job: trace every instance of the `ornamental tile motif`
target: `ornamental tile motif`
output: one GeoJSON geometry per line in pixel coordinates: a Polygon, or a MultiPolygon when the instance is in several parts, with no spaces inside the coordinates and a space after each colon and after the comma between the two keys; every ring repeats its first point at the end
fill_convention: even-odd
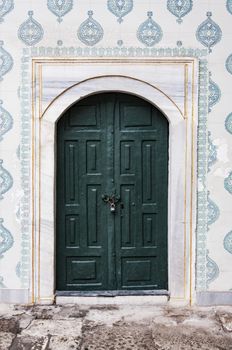
{"type": "Polygon", "coordinates": [[[212,14],[211,12],[207,12],[207,14],[206,14],[208,18],[203,23],[199,25],[196,33],[196,37],[199,42],[208,48],[209,52],[212,52],[211,46],[212,47],[215,45],[220,41],[222,36],[222,32],[218,24],[215,23],[211,18],[212,14]]]}
{"type": "Polygon", "coordinates": [[[63,18],[62,17],[72,10],[73,6],[73,0],[47,0],[47,6],[48,8],[52,13],[58,17],[57,20],[59,23],[62,22],[63,18]]]}
{"type": "Polygon", "coordinates": [[[218,266],[215,261],[208,256],[209,252],[207,249],[206,264],[206,270],[207,286],[216,279],[219,275],[219,270],[218,266]]]}
{"type": "Polygon", "coordinates": [[[212,166],[214,165],[217,160],[217,146],[214,145],[211,138],[211,133],[209,130],[208,135],[208,152],[209,150],[208,159],[208,172],[210,171],[212,166]]]}
{"type": "Polygon", "coordinates": [[[32,46],[36,44],[42,40],[44,32],[42,27],[33,17],[33,11],[29,11],[28,14],[29,18],[25,22],[21,24],[18,31],[18,35],[19,39],[23,41],[27,46],[32,46]]]}
{"type": "Polygon", "coordinates": [[[208,100],[209,112],[213,111],[212,110],[212,107],[217,103],[218,103],[221,97],[221,91],[219,87],[211,78],[211,71],[209,74],[209,96],[208,100]]]}
{"type": "Polygon", "coordinates": [[[231,255],[232,253],[232,231],[229,232],[229,234],[228,232],[224,238],[223,245],[224,245],[224,249],[230,253],[231,255]]]}
{"type": "Polygon", "coordinates": [[[228,232],[230,233],[227,233],[225,237],[224,236],[223,245],[225,250],[231,254],[232,254],[232,231],[228,232]]]}
{"type": "Polygon", "coordinates": [[[183,22],[182,17],[183,17],[189,13],[192,9],[193,5],[193,1],[191,0],[168,0],[167,3],[167,8],[173,15],[177,17],[177,21],[179,24],[183,22]]]}
{"type": "Polygon", "coordinates": [[[6,288],[5,283],[4,285],[4,280],[2,276],[0,276],[0,288],[6,288]]]}
{"type": "Polygon", "coordinates": [[[226,178],[225,178],[224,183],[224,187],[231,195],[232,193],[232,170],[226,178]]]}
{"type": "Polygon", "coordinates": [[[4,49],[3,48],[4,42],[2,41],[0,41],[0,82],[3,78],[2,77],[8,72],[10,71],[13,65],[13,59],[11,55],[4,49]]]}
{"type": "Polygon", "coordinates": [[[219,218],[220,212],[219,208],[209,197],[210,194],[208,190],[207,206],[208,216],[207,226],[208,224],[208,229],[209,231],[209,226],[211,225],[219,218]]]}
{"type": "Polygon", "coordinates": [[[95,20],[92,18],[93,14],[93,11],[88,11],[88,14],[89,18],[81,24],[77,32],[77,35],[80,41],[89,46],[92,46],[96,44],[100,41],[102,40],[104,33],[103,29],[99,23],[95,20]]]}
{"type": "Polygon", "coordinates": [[[117,21],[120,23],[123,21],[123,17],[133,10],[133,0],[108,0],[107,4],[109,11],[113,13],[116,17],[118,17],[117,21]]]}
{"type": "Polygon", "coordinates": [[[232,0],[227,0],[227,4],[226,5],[228,12],[230,12],[232,15],[232,0]]]}
{"type": "Polygon", "coordinates": [[[1,105],[4,103],[2,102],[4,101],[0,100],[0,140],[1,142],[3,138],[2,136],[9,131],[12,127],[13,123],[13,119],[9,112],[4,109],[1,105]]]}
{"type": "Polygon", "coordinates": [[[21,145],[19,144],[16,150],[16,155],[18,159],[19,161],[21,157],[20,158],[21,149],[21,145]]]}
{"type": "Polygon", "coordinates": [[[4,219],[0,218],[0,258],[2,258],[4,253],[10,249],[13,245],[14,242],[12,234],[3,226],[4,219]]]}
{"type": "Polygon", "coordinates": [[[12,187],[13,183],[13,179],[9,172],[2,166],[3,161],[4,160],[0,159],[0,200],[4,198],[3,195],[4,194],[12,187]]]}
{"type": "Polygon", "coordinates": [[[16,266],[15,269],[16,274],[19,279],[21,276],[21,262],[19,261],[16,266]]]}
{"type": "Polygon", "coordinates": [[[150,11],[148,12],[147,13],[148,19],[140,25],[137,32],[137,36],[138,40],[144,44],[149,47],[153,46],[159,42],[162,38],[163,34],[161,27],[152,19],[153,13],[154,12],[150,11]]]}
{"type": "Polygon", "coordinates": [[[0,3],[0,23],[4,21],[3,17],[7,14],[14,8],[14,4],[13,0],[1,0],[0,3]]]}
{"type": "Polygon", "coordinates": [[[232,54],[230,55],[229,55],[226,61],[226,68],[229,73],[232,74],[232,54]]]}
{"type": "Polygon", "coordinates": [[[227,131],[231,134],[232,134],[232,113],[230,113],[227,117],[225,121],[225,127],[227,131]]]}

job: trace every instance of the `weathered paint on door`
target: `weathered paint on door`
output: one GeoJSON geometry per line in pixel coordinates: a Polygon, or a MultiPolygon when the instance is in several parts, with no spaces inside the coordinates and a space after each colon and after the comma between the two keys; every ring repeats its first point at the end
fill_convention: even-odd
{"type": "Polygon", "coordinates": [[[92,96],[82,100],[70,108],[60,119],[57,126],[57,184],[56,199],[57,203],[56,224],[57,235],[56,248],[56,286],[58,291],[131,290],[167,289],[167,217],[168,163],[168,122],[159,110],[147,102],[135,96],[118,93],[107,93],[92,96]],[[115,205],[115,211],[111,211],[113,205],[103,200],[104,195],[109,197],[113,195],[121,198],[115,205]]]}

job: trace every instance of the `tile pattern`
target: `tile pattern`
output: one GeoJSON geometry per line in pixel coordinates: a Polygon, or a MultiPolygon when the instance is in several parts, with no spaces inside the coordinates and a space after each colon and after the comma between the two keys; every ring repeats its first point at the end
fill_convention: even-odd
{"type": "Polygon", "coordinates": [[[81,24],[78,30],[77,35],[80,41],[86,45],[90,46],[94,46],[102,40],[104,33],[102,26],[97,21],[93,19],[93,11],[88,11],[88,14],[89,18],[81,24]]]}
{"type": "Polygon", "coordinates": [[[224,245],[224,249],[231,254],[232,254],[232,231],[229,232],[229,234],[228,232],[224,238],[223,245],[224,245]]]}
{"type": "Polygon", "coordinates": [[[0,40],[0,82],[3,78],[3,76],[11,70],[13,66],[13,59],[9,52],[8,52],[3,48],[4,42],[0,40]]]}
{"type": "Polygon", "coordinates": [[[3,135],[5,134],[12,128],[13,124],[13,119],[9,112],[2,107],[4,101],[0,100],[0,141],[4,140],[3,139],[3,135]]]}
{"type": "Polygon", "coordinates": [[[21,261],[19,261],[16,266],[15,269],[16,274],[18,278],[21,278],[21,261]]]}
{"type": "Polygon", "coordinates": [[[12,0],[2,0],[0,3],[0,23],[4,21],[4,18],[3,17],[9,13],[9,12],[13,10],[14,6],[14,1],[12,0]]]}
{"type": "Polygon", "coordinates": [[[227,0],[226,6],[228,11],[228,12],[232,14],[232,0],[227,0]]]}
{"type": "Polygon", "coordinates": [[[0,220],[0,259],[4,256],[3,254],[9,250],[13,245],[14,242],[13,237],[9,230],[6,229],[3,225],[4,220],[1,217],[0,220]]]}
{"type": "Polygon", "coordinates": [[[4,168],[2,164],[3,164],[3,160],[1,158],[0,160],[0,195],[0,200],[2,200],[4,198],[3,195],[4,194],[10,190],[13,184],[13,179],[10,173],[4,168]]]}
{"type": "Polygon", "coordinates": [[[211,138],[211,133],[212,132],[208,131],[208,173],[211,170],[212,166],[216,163],[217,159],[217,146],[215,146],[211,138]]]}
{"type": "Polygon", "coordinates": [[[219,208],[216,203],[209,198],[210,194],[209,190],[208,193],[208,203],[207,207],[208,211],[208,222],[207,220],[208,228],[211,225],[219,218],[220,212],[219,208]]]}
{"type": "Polygon", "coordinates": [[[199,127],[198,130],[198,162],[197,166],[198,180],[198,184],[197,201],[198,205],[197,212],[198,217],[197,220],[197,236],[196,245],[197,247],[196,252],[197,256],[196,275],[196,284],[197,290],[206,290],[207,286],[206,275],[206,258],[207,236],[208,225],[207,224],[207,216],[208,196],[206,184],[207,178],[206,176],[207,172],[207,151],[206,147],[208,138],[207,124],[208,108],[208,96],[205,94],[208,90],[208,63],[206,59],[201,59],[199,63],[199,82],[200,86],[199,89],[200,95],[199,95],[198,118],[199,127]]]}
{"type": "Polygon", "coordinates": [[[232,54],[230,54],[227,59],[226,62],[226,68],[229,73],[232,74],[232,54]]]}
{"type": "Polygon", "coordinates": [[[199,25],[197,29],[196,36],[197,40],[203,45],[207,47],[210,54],[212,51],[212,47],[216,45],[221,39],[222,35],[222,33],[221,29],[218,24],[217,24],[211,19],[212,15],[212,13],[211,12],[207,12],[207,19],[203,23],[199,25]]]}
{"type": "Polygon", "coordinates": [[[111,12],[118,18],[117,20],[120,24],[123,20],[124,15],[125,16],[132,11],[133,7],[133,0],[108,0],[107,3],[108,8],[110,12],[111,12]]]}
{"type": "Polygon", "coordinates": [[[43,37],[44,33],[42,26],[33,18],[33,11],[29,11],[28,13],[29,19],[28,19],[20,25],[18,32],[18,36],[20,40],[22,40],[25,45],[31,46],[35,45],[41,41],[43,37]]]}
{"type": "MultiPolygon", "coordinates": [[[[50,41],[48,45],[52,45],[57,42],[56,50],[41,47],[40,52],[42,56],[46,54],[56,56],[72,55],[85,56],[112,56],[128,55],[139,57],[151,55],[157,57],[170,55],[177,56],[201,56],[200,50],[190,48],[198,46],[189,38],[196,32],[197,40],[212,53],[211,57],[213,62],[217,61],[225,64],[224,70],[228,70],[228,79],[232,73],[232,53],[227,57],[218,58],[217,50],[211,50],[221,39],[223,35],[221,30],[220,13],[217,13],[216,24],[212,19],[212,13],[216,13],[216,6],[217,0],[213,0],[206,5],[208,12],[206,21],[200,23],[199,17],[204,15],[201,3],[193,1],[181,0],[174,0],[151,5],[162,30],[162,37],[157,41],[157,32],[152,25],[143,33],[142,41],[137,37],[146,47],[126,48],[124,43],[132,46],[127,37],[128,32],[132,36],[134,31],[126,20],[119,27],[116,20],[112,22],[112,15],[108,12],[109,28],[113,32],[121,28],[115,41],[116,47],[99,48],[94,47],[104,38],[95,41],[96,37],[93,33],[88,41],[88,32],[86,42],[81,41],[82,48],[65,48],[65,40],[68,40],[68,35],[64,35],[66,21],[62,21],[67,14],[75,16],[75,28],[77,28],[81,20],[83,6],[90,6],[83,0],[76,1],[66,0],[43,1],[45,8],[44,18],[46,15],[46,2],[47,4],[47,13],[52,13],[56,16],[61,28],[59,35],[43,32],[47,25],[45,19],[40,19],[38,24],[31,14],[31,19],[39,25],[35,31],[35,40],[33,41],[32,35],[35,28],[32,24],[29,33],[24,35],[24,39],[19,35],[18,45],[25,46],[37,45],[44,38],[50,41]],[[176,17],[177,23],[172,25],[173,31],[177,33],[179,24],[184,20],[183,25],[188,25],[188,21],[195,24],[190,30],[189,36],[181,32],[178,42],[182,42],[188,49],[180,45],[173,49],[161,49],[153,47],[162,39],[163,46],[166,46],[166,38],[173,34],[168,29],[165,16],[159,15],[163,12],[170,16],[170,12],[176,17]],[[62,39],[63,43],[59,45],[57,39],[62,39]]],[[[200,94],[199,111],[198,154],[198,180],[199,186],[198,195],[197,250],[197,288],[203,290],[207,288],[206,271],[206,253],[207,241],[210,241],[210,231],[214,229],[214,224],[208,225],[207,213],[208,199],[207,192],[207,169],[210,171],[208,175],[213,181],[214,175],[212,169],[215,163],[217,150],[207,130],[207,123],[219,120],[225,124],[224,135],[214,131],[214,138],[222,137],[229,142],[232,132],[232,120],[231,111],[226,109],[223,103],[226,98],[220,99],[226,90],[227,83],[219,87],[210,77],[211,83],[207,79],[207,63],[201,59],[199,76],[202,90],[200,94]],[[216,116],[214,107],[218,102],[224,111],[216,116]],[[206,101],[208,85],[210,90],[209,101],[206,101]],[[208,103],[211,113],[207,121],[208,103]],[[206,238],[207,229],[210,230],[206,238]]],[[[21,153],[20,160],[21,164],[23,197],[21,204],[21,209],[17,216],[21,218],[21,229],[24,243],[30,243],[30,234],[28,225],[30,194],[28,184],[30,179],[28,174],[30,157],[29,147],[30,125],[30,111],[28,107],[30,96],[29,71],[30,55],[35,53],[26,54],[25,48],[21,64],[22,68],[22,81],[21,98],[22,120],[21,153]]],[[[0,80],[4,79],[4,85],[14,72],[13,57],[18,68],[19,56],[13,56],[22,49],[17,47],[17,51],[12,48],[12,40],[7,40],[7,31],[9,26],[13,27],[14,23],[8,22],[16,13],[16,3],[12,0],[2,0],[0,4],[0,25],[5,34],[5,44],[0,40],[0,80]],[[6,74],[12,70],[11,74],[6,74]]],[[[138,2],[121,0],[102,2],[100,11],[97,16],[99,26],[105,25],[105,14],[110,10],[121,24],[122,19],[134,19],[135,27],[139,26],[136,12],[139,8],[138,2]],[[116,5],[116,10],[111,11],[108,6],[109,2],[116,5]],[[133,2],[131,10],[127,13],[123,12],[133,2]]],[[[21,269],[21,279],[24,286],[28,287],[28,264],[30,253],[23,245],[23,259],[21,269]]],[[[211,193],[216,203],[220,197],[230,193],[230,175],[220,182],[225,185],[225,190],[220,193],[214,188],[211,193]]],[[[8,127],[3,125],[1,111],[0,114],[0,134],[2,145],[11,137],[12,133],[2,133],[2,127],[5,131],[8,127]]],[[[225,21],[232,15],[232,0],[224,1],[225,21]]],[[[18,12],[19,23],[23,22],[25,13],[18,12]]],[[[4,87],[10,85],[5,85],[1,90],[1,98],[6,102],[4,87]]],[[[38,10],[40,5],[34,1],[34,11],[38,10]]],[[[213,76],[217,70],[216,66],[211,67],[213,76]]],[[[94,32],[94,26],[89,25],[90,34],[94,32]]],[[[5,196],[4,202],[7,206],[9,196],[5,196]]],[[[76,40],[74,31],[73,42],[75,46],[76,40]]],[[[146,10],[146,6],[141,5],[141,9],[146,10]]],[[[95,2],[90,3],[95,7],[95,2]]],[[[223,205],[219,209],[223,211],[223,205]]],[[[70,25],[74,26],[74,21],[70,25]]],[[[0,182],[1,188],[2,178],[0,182]]]]}
{"type": "Polygon", "coordinates": [[[152,19],[153,14],[152,10],[147,13],[148,19],[140,25],[137,32],[137,36],[138,40],[144,44],[149,47],[153,46],[159,42],[161,41],[163,34],[161,27],[152,19]]]}
{"type": "Polygon", "coordinates": [[[209,251],[207,251],[207,259],[206,268],[207,274],[206,272],[207,278],[207,285],[209,288],[209,284],[213,282],[214,280],[218,278],[219,274],[219,268],[215,261],[209,257],[209,251]]]}
{"type": "Polygon", "coordinates": [[[232,194],[232,170],[225,179],[224,182],[224,186],[227,191],[231,194],[232,194]]]}
{"type": "Polygon", "coordinates": [[[225,127],[227,131],[231,134],[232,134],[232,113],[230,113],[227,117],[225,121],[225,127]]]}
{"type": "Polygon", "coordinates": [[[60,24],[62,22],[63,18],[68,12],[72,10],[73,6],[73,0],[47,0],[47,6],[50,11],[56,16],[57,16],[57,20],[60,24]]]}
{"type": "Polygon", "coordinates": [[[31,83],[30,85],[31,68],[29,56],[28,54],[30,49],[25,47],[23,50],[23,56],[21,62],[21,70],[22,74],[21,79],[21,88],[23,92],[21,99],[21,129],[24,131],[21,135],[20,156],[21,178],[21,184],[22,194],[20,206],[21,222],[21,246],[22,250],[21,263],[21,288],[28,288],[29,283],[30,265],[30,257],[31,252],[27,247],[31,245],[31,239],[30,224],[29,220],[30,216],[30,206],[27,204],[30,203],[31,198],[30,189],[30,154],[31,122],[30,101],[31,83]]]}
{"type": "Polygon", "coordinates": [[[212,110],[212,107],[219,102],[219,101],[221,97],[221,91],[218,85],[211,79],[212,74],[210,71],[209,76],[209,102],[208,100],[209,112],[213,111],[212,110]]]}
{"type": "Polygon", "coordinates": [[[193,5],[193,1],[191,0],[168,0],[167,3],[167,8],[173,15],[177,17],[177,23],[182,23],[182,17],[183,17],[189,13],[192,9],[193,5]]]}
{"type": "Polygon", "coordinates": [[[5,284],[4,283],[4,279],[1,275],[0,278],[0,288],[7,288],[5,284]]]}

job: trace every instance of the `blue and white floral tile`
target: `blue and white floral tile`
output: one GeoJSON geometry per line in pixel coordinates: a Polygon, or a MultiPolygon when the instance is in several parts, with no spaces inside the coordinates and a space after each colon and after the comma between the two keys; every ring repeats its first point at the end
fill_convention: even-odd
{"type": "Polygon", "coordinates": [[[14,9],[14,0],[3,0],[2,2],[1,0],[0,7],[0,25],[4,20],[5,16],[9,13],[14,9]]]}
{"type": "Polygon", "coordinates": [[[12,69],[14,62],[12,55],[5,46],[4,44],[5,44],[3,40],[0,40],[0,81],[4,80],[3,79],[7,74],[12,69]]]}
{"type": "Polygon", "coordinates": [[[0,259],[2,259],[7,251],[11,249],[14,243],[14,239],[11,232],[10,232],[8,228],[5,227],[4,220],[3,218],[0,218],[0,259]]]}
{"type": "Polygon", "coordinates": [[[228,133],[232,135],[232,112],[228,114],[225,120],[225,127],[228,132],[228,133]]]}
{"type": "Polygon", "coordinates": [[[94,18],[94,14],[92,10],[89,10],[87,14],[87,19],[82,22],[77,31],[77,36],[80,41],[85,45],[90,47],[95,45],[99,43],[102,39],[104,35],[104,30],[99,22],[94,18]]]}
{"type": "Polygon", "coordinates": [[[220,26],[212,19],[213,15],[211,11],[207,11],[206,15],[207,17],[198,27],[196,33],[196,37],[199,42],[204,46],[208,48],[209,53],[211,53],[213,48],[216,44],[220,42],[222,36],[222,32],[220,26]]]}
{"type": "Polygon", "coordinates": [[[124,19],[124,16],[128,15],[133,9],[134,4],[134,0],[107,0],[107,5],[108,9],[113,15],[117,17],[117,19],[118,23],[122,23],[124,19]]]}
{"type": "MultiPolygon", "coordinates": [[[[5,284],[7,288],[20,288],[21,286],[20,282],[17,277],[14,271],[14,264],[15,258],[20,259],[21,252],[20,245],[21,239],[21,235],[19,230],[19,226],[16,222],[12,217],[11,213],[7,213],[4,218],[0,218],[0,262],[1,260],[0,269],[0,276],[2,276],[4,280],[4,284],[5,284]]],[[[0,211],[2,215],[2,206],[0,203],[0,211]]]]}
{"type": "Polygon", "coordinates": [[[187,14],[191,12],[193,5],[193,0],[187,0],[183,1],[175,0],[167,0],[167,8],[177,19],[176,18],[177,23],[181,24],[183,21],[183,17],[187,15],[187,14]]]}
{"type": "Polygon", "coordinates": [[[42,39],[44,35],[44,31],[42,26],[41,25],[34,17],[34,12],[30,10],[29,12],[28,10],[28,17],[20,26],[18,30],[18,38],[27,46],[34,46],[38,44],[42,39]]]}
{"type": "Polygon", "coordinates": [[[223,241],[223,245],[225,250],[226,251],[230,254],[232,255],[232,230],[228,232],[225,236],[223,241]]]}
{"type": "Polygon", "coordinates": [[[217,161],[217,147],[214,142],[212,138],[211,133],[212,132],[208,131],[208,172],[210,172],[213,166],[217,161]]]}
{"type": "Polygon", "coordinates": [[[62,22],[65,15],[73,9],[73,0],[63,0],[59,1],[55,0],[47,0],[47,6],[50,11],[57,17],[57,21],[60,23],[62,22]]]}
{"type": "Polygon", "coordinates": [[[211,284],[218,278],[220,274],[220,270],[218,265],[215,259],[216,258],[213,258],[211,253],[208,249],[207,251],[206,258],[206,279],[207,289],[209,289],[211,284]]]}
{"type": "Polygon", "coordinates": [[[162,29],[158,23],[154,20],[152,11],[148,11],[147,14],[147,19],[139,25],[137,32],[137,37],[139,41],[143,44],[148,47],[152,47],[157,44],[161,41],[163,36],[163,32],[162,29]]]}

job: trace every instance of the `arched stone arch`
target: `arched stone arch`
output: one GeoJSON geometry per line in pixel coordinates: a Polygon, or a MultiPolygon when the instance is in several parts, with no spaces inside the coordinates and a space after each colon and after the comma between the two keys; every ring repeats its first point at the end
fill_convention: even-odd
{"type": "Polygon", "coordinates": [[[35,253],[35,279],[36,301],[50,303],[53,299],[55,291],[55,215],[55,181],[56,177],[55,158],[56,146],[55,142],[56,122],[68,108],[81,99],[90,95],[103,92],[119,92],[133,94],[146,100],[160,109],[169,121],[169,173],[168,206],[168,252],[169,260],[168,264],[169,284],[169,290],[171,297],[189,300],[191,279],[190,264],[191,250],[190,246],[192,223],[189,213],[194,212],[194,205],[192,193],[193,189],[192,184],[193,178],[192,169],[193,143],[191,131],[193,126],[191,118],[186,119],[174,101],[161,90],[142,80],[123,76],[99,76],[78,83],[68,88],[55,98],[46,109],[41,118],[35,121],[37,133],[37,137],[34,157],[37,180],[34,187],[35,211],[34,231],[38,248],[35,253]]]}

